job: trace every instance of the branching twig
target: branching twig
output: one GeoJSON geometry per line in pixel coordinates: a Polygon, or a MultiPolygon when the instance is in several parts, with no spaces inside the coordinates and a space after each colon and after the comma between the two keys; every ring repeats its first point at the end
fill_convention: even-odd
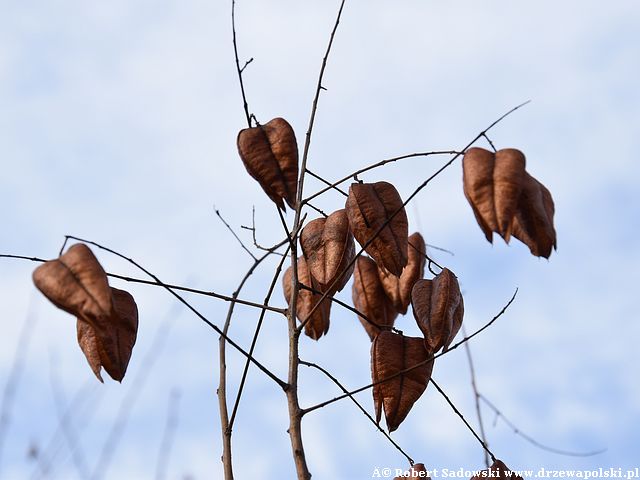
{"type": "Polygon", "coordinates": [[[463,415],[442,389],[435,381],[432,377],[430,381],[447,402],[456,414],[464,423],[481,445],[484,450],[491,458],[492,462],[496,462],[496,458],[483,440],[478,435],[468,422],[463,415]]]}
{"type": "MultiPolygon", "coordinates": [[[[232,412],[228,427],[229,434],[231,434],[244,388],[250,364],[248,360],[245,363],[241,379],[232,412]]],[[[283,256],[276,269],[264,301],[267,305],[272,295],[286,257],[287,256],[283,256]]],[[[249,355],[253,355],[266,312],[266,309],[263,309],[260,314],[254,333],[249,351],[249,355]]]]}
{"type": "Polygon", "coordinates": [[[277,246],[269,247],[265,247],[261,245],[257,242],[256,234],[255,215],[255,205],[252,208],[252,227],[248,227],[243,225],[240,226],[240,228],[251,231],[252,233],[253,244],[257,249],[269,252],[276,255],[283,256],[283,254],[276,251],[276,249],[283,245],[287,241],[280,242],[277,246]]]}
{"type": "MultiPolygon", "coordinates": [[[[359,409],[370,421],[374,425],[378,431],[382,433],[385,437],[408,461],[412,465],[414,464],[414,460],[404,451],[374,419],[367,411],[352,395],[347,395],[359,409]]],[[[300,360],[300,364],[317,369],[330,379],[337,386],[346,394],[349,394],[348,390],[331,374],[325,369],[317,364],[300,360]]]]}
{"type": "Polygon", "coordinates": [[[308,168],[307,167],[306,173],[317,179],[328,186],[331,189],[333,189],[337,191],[343,195],[343,196],[348,197],[348,194],[337,186],[332,184],[328,181],[319,175],[314,173],[308,168]]]}
{"type": "MultiPolygon", "coordinates": [[[[480,397],[476,381],[475,370],[471,353],[471,350],[468,342],[464,344],[469,367],[471,381],[471,385],[474,395],[474,400],[481,438],[484,444],[488,447],[488,443],[484,428],[480,405],[480,397]]],[[[486,469],[490,467],[489,458],[486,449],[484,452],[486,469]]],[[[466,337],[466,330],[464,326],[462,326],[463,335],[466,337]]]]}
{"type": "MultiPolygon", "coordinates": [[[[447,168],[472,145],[488,131],[509,115],[528,103],[527,101],[511,109],[489,125],[472,140],[459,152],[417,187],[409,197],[405,200],[401,206],[390,215],[386,219],[374,233],[365,243],[356,255],[343,270],[342,274],[349,269],[366,249],[380,234],[395,217],[399,212],[403,211],[406,205],[423,189],[435,178],[447,168]]],[[[302,330],[312,317],[313,314],[320,304],[318,302],[310,311],[307,317],[298,328],[302,330]]],[[[341,277],[339,275],[329,287],[319,302],[321,302],[336,285],[341,277]]]]}
{"type": "Polygon", "coordinates": [[[405,374],[449,353],[470,340],[488,328],[499,318],[503,315],[515,299],[517,293],[517,289],[508,302],[497,315],[492,318],[489,322],[472,334],[464,338],[459,342],[450,347],[447,351],[442,352],[412,366],[378,381],[366,385],[357,389],[351,391],[347,394],[338,396],[328,400],[304,409],[302,414],[306,414],[335,402],[339,401],[350,396],[371,388],[376,385],[386,382],[405,374]]]}
{"type": "MultiPolygon", "coordinates": [[[[286,315],[287,309],[269,306],[246,300],[235,298],[217,293],[213,291],[208,291],[162,282],[153,277],[154,281],[147,280],[106,272],[106,276],[133,283],[163,287],[169,291],[176,290],[216,298],[228,302],[232,302],[262,309],[264,307],[271,311],[286,315]]],[[[0,254],[0,258],[8,258],[21,259],[43,263],[49,260],[36,257],[31,257],[15,255],[0,254]]],[[[84,240],[69,236],[70,238],[92,244],[99,248],[104,249],[119,256],[119,254],[88,240],[84,240]]],[[[287,242],[285,241],[278,245],[279,246],[287,242]]]]}
{"type": "Polygon", "coordinates": [[[243,249],[249,254],[254,261],[258,261],[255,255],[246,247],[242,241],[231,227],[222,216],[219,211],[219,210],[214,207],[215,212],[218,217],[225,226],[232,234],[238,242],[243,249]]]}
{"type": "MultiPolygon", "coordinates": [[[[231,445],[231,429],[229,425],[229,419],[226,396],[226,343],[225,339],[228,333],[236,302],[232,301],[229,307],[223,328],[224,335],[221,335],[219,339],[219,385],[217,391],[221,424],[221,428],[223,443],[223,452],[222,459],[224,470],[225,480],[233,480],[232,452],[231,445]]],[[[278,248],[282,245],[289,242],[285,239],[284,241],[268,250],[262,257],[258,258],[245,274],[237,288],[232,295],[235,300],[238,296],[244,287],[244,286],[257,267],[278,248]]],[[[254,241],[255,239],[255,221],[254,223],[254,241]]],[[[286,255],[282,255],[283,260],[286,255]]]]}
{"type": "Polygon", "coordinates": [[[486,398],[483,394],[479,393],[479,397],[490,409],[494,411],[497,417],[502,419],[507,426],[517,435],[518,435],[531,444],[538,448],[558,455],[578,457],[586,457],[598,455],[606,452],[606,448],[585,452],[577,452],[560,449],[548,446],[541,443],[522,431],[515,425],[491,402],[486,398]]]}
{"type": "Polygon", "coordinates": [[[393,162],[405,159],[438,155],[458,155],[462,153],[454,150],[449,150],[445,151],[418,152],[386,159],[353,172],[330,184],[326,187],[304,199],[303,204],[319,196],[343,183],[352,179],[358,175],[393,162]]]}
{"type": "Polygon", "coordinates": [[[231,17],[232,23],[233,43],[235,62],[240,86],[243,102],[243,107],[245,114],[248,127],[251,127],[251,117],[246,96],[242,74],[247,65],[253,61],[252,57],[241,69],[240,65],[237,44],[236,36],[235,21],[235,0],[232,0],[231,17]]]}

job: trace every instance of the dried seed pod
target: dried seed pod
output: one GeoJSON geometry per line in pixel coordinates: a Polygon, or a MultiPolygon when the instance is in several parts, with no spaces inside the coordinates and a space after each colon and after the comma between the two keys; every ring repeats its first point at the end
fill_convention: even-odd
{"type": "Polygon", "coordinates": [[[297,190],[298,168],[298,150],[295,135],[292,128],[287,121],[281,118],[276,118],[263,125],[241,130],[238,135],[237,144],[240,156],[249,174],[258,181],[265,192],[269,197],[280,209],[285,210],[283,198],[291,208],[295,209],[297,190]]]}
{"type": "Polygon", "coordinates": [[[387,381],[374,385],[373,390],[374,407],[376,412],[376,420],[379,424],[383,406],[389,432],[395,431],[406,417],[413,405],[420,397],[425,390],[430,379],[433,367],[433,361],[427,362],[430,356],[421,338],[406,337],[389,331],[382,331],[372,343],[372,379],[373,383],[379,382],[394,375],[398,376],[387,381]],[[423,362],[423,364],[405,373],[397,375],[401,372],[423,362]]]}
{"type": "Polygon", "coordinates": [[[482,470],[472,477],[471,476],[471,480],[485,480],[488,478],[495,478],[503,480],[524,480],[510,469],[500,460],[495,460],[492,465],[488,469],[482,470]]]}
{"type": "Polygon", "coordinates": [[[102,366],[114,380],[120,381],[124,378],[137,336],[138,320],[138,310],[134,299],[129,293],[112,287],[114,311],[107,324],[107,328],[101,329],[101,335],[98,335],[92,325],[78,316],[77,321],[77,334],[78,342],[92,370],[98,379],[103,382],[100,372],[102,366]]]}
{"type": "Polygon", "coordinates": [[[425,467],[423,463],[417,463],[410,467],[408,471],[403,473],[401,477],[395,477],[395,480],[401,480],[404,478],[409,478],[414,479],[418,478],[429,479],[431,478],[427,475],[428,472],[425,467]]]}
{"type": "Polygon", "coordinates": [[[517,211],[513,223],[513,235],[529,247],[532,254],[539,257],[549,258],[551,251],[557,247],[556,234],[553,223],[553,218],[555,209],[553,200],[549,191],[543,184],[527,173],[525,179],[517,211]]]}
{"type": "Polygon", "coordinates": [[[414,316],[419,327],[424,334],[426,347],[434,353],[444,347],[446,351],[461,327],[464,310],[464,306],[457,279],[451,271],[446,268],[432,280],[418,280],[415,284],[412,291],[412,303],[414,316]]]}
{"type": "Polygon", "coordinates": [[[380,332],[382,327],[392,327],[398,314],[391,302],[385,294],[377,272],[378,268],[375,262],[370,258],[362,256],[357,258],[354,274],[354,281],[352,289],[352,297],[354,305],[357,310],[365,315],[367,319],[359,316],[360,321],[372,341],[380,332]]]}
{"type": "Polygon", "coordinates": [[[492,232],[497,232],[508,242],[510,238],[513,218],[516,212],[525,176],[525,156],[517,149],[503,149],[495,153],[475,147],[469,149],[465,154],[463,160],[463,182],[464,192],[473,210],[475,216],[488,241],[492,242],[492,232]]]}
{"type": "Polygon", "coordinates": [[[81,317],[90,323],[97,324],[99,319],[110,317],[113,306],[111,293],[106,274],[91,250],[84,244],[75,244],[57,259],[46,262],[34,270],[33,275],[34,284],[57,307],[75,316],[81,317]]]}
{"type": "MultiPolygon", "coordinates": [[[[311,315],[310,319],[305,325],[304,330],[306,335],[317,341],[322,335],[327,333],[330,325],[330,319],[331,297],[327,296],[311,315]]],[[[322,295],[316,293],[301,287],[298,292],[296,314],[299,321],[304,322],[307,318],[315,306],[321,299],[322,295]]],[[[302,256],[297,259],[298,282],[319,292],[319,286],[315,284],[311,276],[305,259],[302,256]]],[[[290,266],[286,271],[283,277],[283,287],[285,298],[289,304],[292,294],[292,267],[290,266]]]]}
{"type": "Polygon", "coordinates": [[[115,381],[121,381],[125,374],[137,336],[138,318],[137,307],[133,298],[128,292],[109,287],[106,274],[89,248],[83,244],[75,244],[57,259],[45,263],[36,269],[33,274],[34,283],[41,292],[58,307],[77,317],[78,342],[97,378],[102,381],[100,370],[103,366],[108,373],[115,381]]]}
{"type": "Polygon", "coordinates": [[[385,292],[398,312],[404,315],[411,301],[411,293],[413,286],[418,279],[422,278],[424,274],[426,247],[425,241],[420,233],[416,232],[408,238],[408,261],[399,278],[392,274],[382,267],[379,266],[378,270],[379,276],[385,292]]]}
{"type": "Polygon", "coordinates": [[[355,256],[355,243],[344,208],[331,213],[327,218],[318,218],[308,223],[301,232],[300,242],[310,273],[322,290],[327,291],[333,284],[332,293],[340,291],[348,281],[353,271],[352,261],[355,256]]]}
{"type": "Polygon", "coordinates": [[[346,205],[346,210],[352,231],[357,241],[363,246],[370,242],[365,250],[377,263],[383,266],[392,274],[400,276],[407,263],[408,221],[402,200],[394,186],[387,182],[378,182],[373,184],[359,183],[352,183],[346,205]],[[375,236],[379,229],[379,234],[375,236]]]}

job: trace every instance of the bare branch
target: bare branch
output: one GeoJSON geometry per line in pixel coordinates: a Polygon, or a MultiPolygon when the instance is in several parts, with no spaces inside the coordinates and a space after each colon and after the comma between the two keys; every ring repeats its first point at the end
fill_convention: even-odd
{"type": "Polygon", "coordinates": [[[153,279],[158,284],[163,287],[198,317],[202,321],[219,334],[225,337],[226,341],[231,345],[239,352],[246,357],[250,358],[256,365],[261,370],[270,378],[283,388],[286,388],[287,383],[280,379],[261,363],[257,360],[249,355],[246,351],[235,342],[223,333],[221,329],[210,321],[188,302],[178,294],[170,287],[161,282],[159,278],[136,262],[132,259],[125,256],[109,248],[92,241],[72,236],[69,236],[69,238],[96,246],[101,249],[119,257],[135,266],[153,279]]]}
{"type": "Polygon", "coordinates": [[[508,427],[517,435],[518,435],[531,444],[540,449],[559,455],[577,457],[588,457],[601,454],[607,451],[607,448],[584,452],[569,451],[548,446],[541,443],[525,433],[515,425],[491,402],[486,398],[483,394],[479,393],[479,397],[490,409],[494,411],[498,418],[501,418],[508,427]]]}
{"type": "Polygon", "coordinates": [[[430,381],[438,391],[444,398],[452,409],[456,414],[463,422],[466,426],[471,432],[481,445],[484,450],[491,458],[492,462],[496,462],[496,458],[487,445],[478,435],[468,422],[463,415],[433,378],[431,378],[430,381]]]}
{"type": "Polygon", "coordinates": [[[243,107],[245,114],[248,127],[251,127],[251,116],[249,112],[249,108],[246,96],[242,74],[247,65],[253,61],[252,57],[241,69],[240,65],[237,44],[235,22],[235,0],[232,0],[231,16],[232,24],[233,44],[235,63],[239,81],[243,102],[243,107]]]}
{"type": "Polygon", "coordinates": [[[216,214],[221,221],[225,226],[232,234],[241,246],[251,257],[254,261],[258,261],[256,257],[244,244],[233,229],[232,228],[221,215],[218,209],[217,210],[214,205],[214,210],[216,214]]]}
{"type": "Polygon", "coordinates": [[[503,315],[515,299],[517,293],[517,289],[506,305],[502,308],[500,312],[496,315],[486,324],[481,328],[472,334],[466,337],[459,342],[455,344],[446,351],[441,352],[438,354],[430,357],[425,360],[378,381],[366,385],[355,390],[350,391],[348,395],[341,395],[307,408],[302,411],[306,414],[335,402],[371,388],[376,385],[383,383],[405,374],[451,352],[488,328],[499,318],[503,315]]]}
{"type": "MultiPolygon", "coordinates": [[[[370,239],[364,244],[356,255],[343,270],[343,272],[347,271],[357,260],[365,250],[380,234],[399,212],[403,211],[406,205],[423,189],[435,178],[447,168],[471,146],[489,130],[509,115],[528,103],[528,101],[513,108],[494,121],[491,125],[481,132],[472,140],[459,152],[417,187],[409,197],[404,201],[402,205],[389,216],[374,233],[370,239]]],[[[301,331],[311,318],[313,314],[320,304],[320,303],[337,284],[339,281],[340,277],[339,275],[329,287],[327,291],[315,306],[312,308],[307,317],[298,328],[301,331]]]]}
{"type": "MultiPolygon", "coordinates": [[[[250,362],[247,360],[245,363],[238,391],[234,404],[230,421],[228,427],[229,434],[231,433],[235,420],[247,377],[250,362]]],[[[268,291],[265,297],[264,304],[268,304],[272,295],[286,257],[286,253],[284,254],[275,271],[268,291]]],[[[249,351],[249,355],[253,355],[257,341],[267,309],[262,309],[258,322],[256,326],[249,351]]]]}
{"type": "Polygon", "coordinates": [[[405,159],[438,155],[458,155],[462,153],[454,150],[447,150],[445,151],[441,151],[419,152],[398,156],[380,161],[376,163],[360,169],[347,175],[315,193],[303,200],[303,204],[307,202],[347,181],[352,179],[358,175],[393,162],[405,159]]]}
{"type": "Polygon", "coordinates": [[[333,189],[337,191],[343,195],[343,196],[348,197],[348,194],[338,187],[337,186],[332,184],[328,181],[319,175],[318,175],[313,172],[308,168],[307,167],[306,172],[307,173],[320,181],[325,184],[331,189],[333,189]]]}
{"type": "MultiPolygon", "coordinates": [[[[383,434],[388,441],[405,457],[412,466],[414,464],[414,460],[404,451],[374,419],[360,403],[351,395],[348,396],[359,409],[369,420],[376,428],[379,432],[383,434]]],[[[348,390],[331,374],[325,369],[317,364],[300,360],[300,364],[317,369],[330,379],[337,386],[346,394],[349,394],[348,390]]]]}
{"type": "MultiPolygon", "coordinates": [[[[488,443],[484,429],[484,428],[479,399],[479,393],[476,382],[475,370],[471,353],[471,350],[468,342],[464,344],[469,367],[470,373],[471,385],[474,395],[474,400],[481,438],[484,444],[488,447],[488,443]]],[[[490,467],[488,454],[485,449],[485,461],[486,469],[490,467]]],[[[463,325],[462,327],[463,336],[467,336],[465,327],[463,325]]]]}

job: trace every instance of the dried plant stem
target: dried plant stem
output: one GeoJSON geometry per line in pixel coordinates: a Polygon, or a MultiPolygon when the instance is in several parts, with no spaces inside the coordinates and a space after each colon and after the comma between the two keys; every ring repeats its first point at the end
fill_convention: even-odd
{"type": "Polygon", "coordinates": [[[235,0],[232,0],[231,17],[232,23],[233,45],[235,61],[243,102],[243,107],[248,127],[251,127],[251,117],[246,96],[242,74],[247,65],[254,59],[252,57],[241,69],[240,65],[237,44],[235,22],[235,0]]]}
{"type": "Polygon", "coordinates": [[[506,305],[502,308],[500,312],[496,315],[486,324],[472,334],[464,338],[459,342],[450,347],[447,351],[442,352],[412,366],[387,377],[354,390],[304,409],[303,414],[306,414],[353,395],[371,388],[376,385],[383,383],[405,374],[426,364],[440,357],[448,354],[473,338],[488,328],[499,318],[503,315],[516,298],[517,289],[506,305]]]}
{"type": "Polygon", "coordinates": [[[345,1],[342,0],[337,15],[322,62],[311,110],[309,125],[306,133],[298,184],[295,214],[293,225],[294,235],[291,239],[292,294],[289,303],[289,310],[287,315],[289,338],[288,387],[286,391],[290,423],[288,431],[290,437],[293,456],[298,480],[309,480],[311,476],[307,464],[303,445],[301,424],[302,414],[298,399],[299,341],[301,330],[297,328],[296,319],[298,296],[298,290],[297,286],[299,282],[297,264],[297,236],[302,227],[301,214],[303,205],[302,198],[309,151],[320,93],[323,88],[322,83],[327,62],[340,21],[345,1]]]}
{"type": "Polygon", "coordinates": [[[442,151],[419,152],[398,156],[380,161],[355,171],[332,183],[330,183],[324,179],[314,174],[311,174],[328,185],[328,186],[311,195],[302,201],[306,203],[332,189],[338,190],[344,194],[337,186],[349,180],[353,179],[358,175],[393,162],[405,159],[420,157],[425,157],[439,155],[458,155],[462,153],[454,150],[446,150],[442,151]]]}
{"type": "MultiPolygon", "coordinates": [[[[234,404],[228,427],[230,435],[233,428],[239,405],[245,385],[250,363],[248,358],[245,363],[240,383],[234,404]]],[[[283,256],[276,268],[270,285],[264,301],[267,305],[272,295],[285,260],[287,256],[283,256]]],[[[248,354],[253,355],[267,309],[263,309],[260,314],[254,333],[248,354]]]]}
{"type": "MultiPolygon", "coordinates": [[[[348,396],[358,408],[364,414],[380,433],[382,433],[389,442],[407,459],[411,466],[414,464],[414,460],[404,451],[374,419],[358,401],[351,395],[348,396]]],[[[317,364],[300,360],[300,364],[317,369],[325,375],[346,394],[349,394],[348,390],[331,374],[325,369],[317,364]]]]}
{"type": "MultiPolygon", "coordinates": [[[[261,309],[264,308],[271,311],[286,315],[287,309],[276,307],[266,305],[217,293],[213,291],[208,291],[187,287],[180,285],[165,283],[155,279],[152,281],[106,272],[106,276],[132,283],[163,287],[168,290],[176,290],[210,297],[229,302],[241,304],[261,309]]],[[[42,258],[16,255],[0,254],[0,258],[9,258],[20,259],[43,263],[49,261],[42,258]]],[[[88,243],[115,254],[119,256],[117,253],[88,240],[84,240],[69,236],[71,238],[88,243]]],[[[285,240],[276,246],[279,247],[286,243],[285,240]]]]}
{"type": "Polygon", "coordinates": [[[432,377],[430,381],[438,391],[444,398],[456,414],[463,422],[466,426],[471,432],[481,445],[484,450],[491,458],[492,462],[496,462],[496,458],[483,440],[478,435],[465,418],[463,414],[459,410],[447,395],[442,389],[435,381],[432,377]]]}
{"type": "Polygon", "coordinates": [[[601,454],[607,451],[606,448],[594,450],[593,451],[581,452],[570,451],[548,446],[538,441],[525,433],[514,424],[491,402],[486,398],[483,394],[479,393],[479,399],[483,401],[497,416],[497,417],[502,419],[507,426],[517,435],[536,447],[542,450],[559,455],[577,457],[587,457],[601,454]]]}
{"type": "MultiPolygon", "coordinates": [[[[470,372],[471,385],[474,395],[474,400],[481,438],[483,443],[488,447],[488,443],[485,432],[480,405],[480,395],[477,387],[475,370],[470,347],[468,342],[464,344],[470,372]]],[[[490,467],[488,453],[484,449],[484,457],[486,468],[490,467]]],[[[462,330],[463,334],[466,338],[466,330],[463,325],[462,330]]]]}
{"type": "MultiPolygon", "coordinates": [[[[209,320],[174,290],[181,290],[202,295],[213,296],[231,302],[233,298],[218,294],[214,292],[206,292],[174,285],[165,284],[159,278],[132,259],[125,256],[112,249],[90,240],[68,235],[67,238],[93,245],[100,249],[108,252],[130,263],[151,277],[154,281],[141,280],[115,274],[107,274],[108,276],[121,279],[126,281],[159,286],[165,289],[193,313],[202,321],[219,334],[224,336],[229,343],[239,352],[246,357],[249,357],[253,363],[270,378],[283,388],[286,388],[286,383],[274,374],[260,362],[254,358],[248,355],[246,351],[234,341],[224,334],[220,328],[209,320]]],[[[236,302],[246,304],[258,308],[265,307],[270,310],[279,312],[284,314],[286,310],[245,301],[241,301],[237,298],[236,302]]],[[[15,255],[0,254],[0,258],[15,258],[41,262],[47,261],[40,258],[15,255]]]]}

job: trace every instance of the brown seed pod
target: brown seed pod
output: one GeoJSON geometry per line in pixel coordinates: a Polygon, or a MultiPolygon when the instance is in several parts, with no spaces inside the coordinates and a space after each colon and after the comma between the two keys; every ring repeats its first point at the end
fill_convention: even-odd
{"type": "Polygon", "coordinates": [[[354,274],[354,281],[352,289],[352,297],[354,305],[357,310],[365,315],[367,319],[359,316],[360,321],[372,341],[380,332],[382,327],[392,327],[398,314],[391,302],[385,294],[377,272],[378,268],[375,262],[370,258],[362,256],[357,258],[354,274]]]}
{"type": "Polygon", "coordinates": [[[365,251],[379,264],[383,266],[392,274],[400,276],[407,263],[408,221],[402,200],[394,186],[387,182],[378,182],[373,184],[361,183],[352,183],[346,205],[346,210],[351,228],[355,238],[363,246],[371,240],[365,251]],[[379,234],[373,238],[379,229],[379,234]]]}
{"type": "Polygon", "coordinates": [[[298,172],[298,150],[294,131],[287,121],[281,118],[275,118],[266,124],[241,130],[238,135],[237,140],[238,151],[248,173],[257,180],[270,199],[281,209],[285,210],[283,198],[293,210],[296,203],[298,172]]]}
{"type": "Polygon", "coordinates": [[[327,218],[318,218],[308,223],[301,232],[300,243],[311,275],[324,292],[333,285],[332,293],[342,290],[352,274],[354,266],[348,267],[355,255],[355,243],[344,208],[331,213],[327,218]]]}
{"type": "Polygon", "coordinates": [[[549,258],[552,250],[557,248],[556,234],[553,223],[553,218],[555,209],[553,200],[549,191],[543,184],[527,173],[525,179],[517,211],[513,223],[513,235],[529,247],[532,254],[539,257],[549,258]]]}
{"type": "Polygon", "coordinates": [[[379,276],[385,292],[398,312],[404,315],[407,311],[409,305],[411,301],[411,293],[413,286],[417,280],[423,277],[426,258],[426,245],[421,233],[415,232],[408,238],[408,261],[399,278],[392,274],[382,267],[378,267],[379,276]]]}
{"type": "Polygon", "coordinates": [[[428,479],[430,480],[430,476],[426,475],[428,471],[427,471],[423,463],[417,463],[410,467],[410,468],[406,473],[405,471],[401,477],[395,477],[395,480],[401,480],[407,478],[415,479],[417,478],[428,479]],[[424,475],[421,474],[424,473],[424,475]]]}
{"type": "Polygon", "coordinates": [[[508,242],[510,238],[513,218],[518,207],[518,203],[525,176],[525,156],[517,149],[504,149],[494,153],[481,148],[473,147],[466,152],[463,159],[463,182],[464,192],[473,210],[475,216],[488,241],[492,242],[492,232],[497,232],[508,242]]]}
{"type": "MultiPolygon", "coordinates": [[[[331,296],[327,296],[313,313],[310,320],[305,325],[304,330],[306,335],[317,341],[322,335],[327,333],[330,325],[331,296]]],[[[296,314],[299,321],[304,322],[316,304],[320,301],[321,295],[301,287],[298,292],[296,314]]],[[[319,286],[315,284],[311,276],[305,259],[301,256],[297,259],[298,282],[320,292],[319,286]]],[[[286,271],[283,277],[283,287],[285,298],[289,304],[292,294],[292,267],[290,266],[286,271]]]]}
{"type": "Polygon", "coordinates": [[[461,327],[464,311],[464,306],[457,279],[451,271],[446,268],[432,280],[418,280],[415,284],[412,291],[412,303],[414,316],[419,327],[424,334],[425,344],[428,350],[435,353],[444,347],[445,351],[452,342],[461,327]]]}
{"type": "Polygon", "coordinates": [[[422,362],[427,363],[387,381],[374,385],[373,390],[374,407],[376,412],[376,420],[379,424],[383,406],[389,432],[395,431],[406,417],[413,405],[420,397],[425,390],[430,379],[434,361],[427,362],[429,355],[421,338],[406,337],[389,331],[382,331],[372,343],[372,382],[376,383],[397,374],[422,362]]]}
{"type": "Polygon", "coordinates": [[[109,287],[106,274],[89,248],[83,244],[75,244],[57,259],[45,263],[36,269],[33,274],[34,283],[41,292],[58,307],[77,317],[78,342],[97,378],[101,381],[100,368],[104,367],[108,374],[116,381],[121,381],[125,374],[137,336],[138,318],[137,307],[133,298],[128,292],[109,287]]]}
{"type": "Polygon", "coordinates": [[[98,379],[103,382],[100,372],[102,366],[114,380],[121,381],[126,373],[127,368],[137,336],[138,320],[138,310],[134,299],[129,293],[112,287],[111,289],[113,297],[114,311],[112,316],[109,320],[108,328],[104,329],[103,336],[98,336],[95,329],[91,324],[79,317],[77,321],[77,334],[78,342],[92,370],[98,379]],[[105,331],[108,336],[104,336],[105,331]]]}
{"type": "Polygon", "coordinates": [[[472,477],[471,476],[471,480],[485,480],[488,478],[496,478],[502,480],[524,480],[519,476],[513,472],[500,460],[495,460],[492,465],[488,469],[482,470],[472,477]]]}

